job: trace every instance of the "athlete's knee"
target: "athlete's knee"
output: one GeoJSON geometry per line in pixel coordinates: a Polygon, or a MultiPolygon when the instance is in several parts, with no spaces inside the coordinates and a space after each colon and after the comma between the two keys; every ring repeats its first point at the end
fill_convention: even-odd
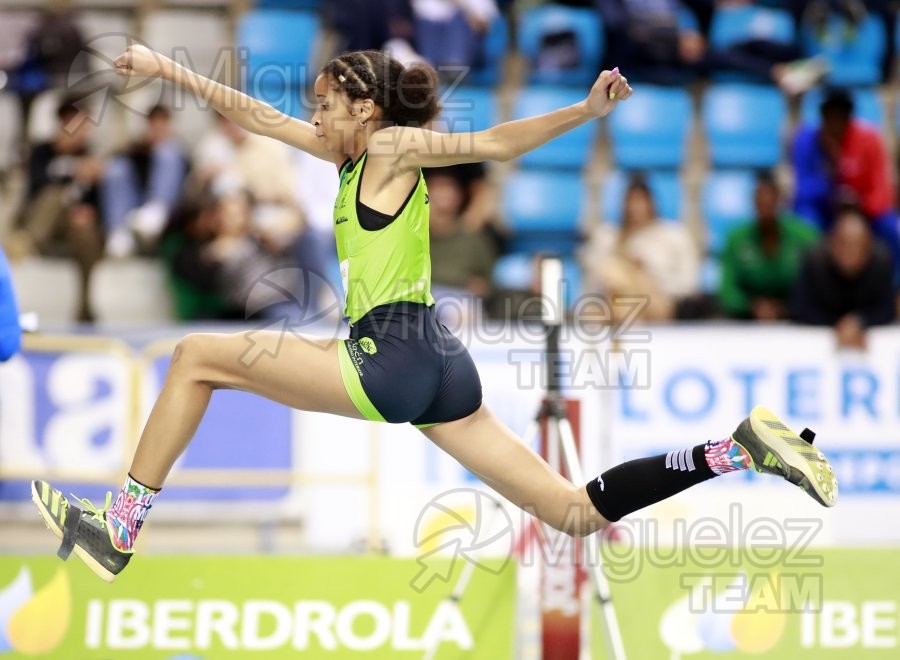
{"type": "Polygon", "coordinates": [[[195,364],[199,361],[202,350],[202,335],[197,333],[193,333],[185,336],[176,344],[170,365],[170,369],[185,369],[195,364]]]}
{"type": "Polygon", "coordinates": [[[215,379],[217,374],[213,366],[211,357],[214,353],[215,345],[221,335],[209,333],[191,333],[182,338],[176,345],[170,365],[170,375],[200,382],[204,382],[215,379]]]}

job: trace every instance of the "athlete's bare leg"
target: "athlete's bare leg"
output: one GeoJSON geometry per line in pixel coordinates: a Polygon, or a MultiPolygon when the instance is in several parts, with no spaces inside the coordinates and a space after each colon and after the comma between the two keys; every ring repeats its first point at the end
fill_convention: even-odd
{"type": "Polygon", "coordinates": [[[129,474],[136,480],[153,488],[162,486],[172,466],[193,437],[215,389],[233,389],[249,391],[297,409],[330,413],[351,417],[361,417],[345,390],[341,377],[337,351],[339,344],[338,340],[296,336],[274,332],[254,332],[251,340],[246,332],[232,334],[190,334],[178,343],[161,392],[146,423],[129,474]],[[256,360],[249,360],[244,356],[250,347],[256,360]]]}
{"type": "Polygon", "coordinates": [[[554,470],[518,437],[483,404],[477,411],[466,418],[421,429],[423,433],[440,448],[450,454],[465,467],[504,497],[556,529],[575,535],[587,535],[610,524],[597,511],[591,502],[583,485],[574,485],[554,470]]]}

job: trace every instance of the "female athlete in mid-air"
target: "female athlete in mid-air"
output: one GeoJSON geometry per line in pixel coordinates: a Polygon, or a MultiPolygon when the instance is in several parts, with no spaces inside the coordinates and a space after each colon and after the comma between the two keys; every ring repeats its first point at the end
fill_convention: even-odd
{"type": "Polygon", "coordinates": [[[328,62],[314,81],[318,107],[310,123],[285,116],[267,104],[205,78],[144,47],[133,46],[115,61],[119,74],[161,77],[205,98],[213,108],[247,130],[276,139],[334,163],[341,183],[334,209],[335,235],[351,330],[348,340],[253,333],[262,357],[248,366],[242,356],[248,348],[248,334],[189,334],[178,343],[161,392],[148,419],[122,491],[99,510],[85,500],[71,501],[44,481],[32,482],[33,498],[49,528],[61,539],[60,557],[73,550],[101,577],[110,581],[129,563],[138,531],[174,463],[192,439],[215,389],[243,389],[298,409],[394,423],[409,422],[497,492],[555,528],[574,535],[590,534],[626,515],[718,475],[751,467],[786,478],[827,507],[837,502],[837,482],[824,456],[763,408],[755,408],[730,437],[658,456],[630,461],[610,469],[586,485],[569,483],[515,436],[482,402],[481,383],[474,363],[461,343],[437,321],[430,289],[429,206],[422,168],[515,158],[580,125],[606,115],[633,94],[626,78],[616,69],[602,72],[583,101],[539,116],[508,122],[475,133],[447,134],[423,129],[439,112],[435,71],[421,64],[406,67],[379,51],[350,52],[328,62]]]}

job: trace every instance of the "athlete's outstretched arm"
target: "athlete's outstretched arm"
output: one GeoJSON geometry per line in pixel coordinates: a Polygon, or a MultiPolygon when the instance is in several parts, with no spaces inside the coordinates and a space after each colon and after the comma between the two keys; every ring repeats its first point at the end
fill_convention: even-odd
{"type": "Polygon", "coordinates": [[[148,77],[157,77],[173,82],[200,97],[220,113],[241,127],[253,133],[274,138],[325,160],[335,161],[344,159],[327,151],[323,143],[317,139],[315,129],[312,124],[283,114],[268,104],[192,71],[161,54],[139,45],[133,45],[115,60],[116,70],[122,75],[136,75],[148,77]]]}
{"type": "Polygon", "coordinates": [[[632,91],[626,78],[615,69],[602,72],[585,99],[579,103],[545,114],[503,123],[483,131],[471,133],[441,133],[418,128],[398,127],[376,133],[369,144],[369,150],[384,156],[395,156],[399,169],[448,166],[456,164],[489,160],[504,161],[518,157],[589,121],[609,114],[619,102],[631,97],[632,91]]]}

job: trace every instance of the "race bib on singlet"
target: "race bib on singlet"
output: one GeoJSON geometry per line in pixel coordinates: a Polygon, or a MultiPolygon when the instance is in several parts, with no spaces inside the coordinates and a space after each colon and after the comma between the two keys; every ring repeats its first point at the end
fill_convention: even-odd
{"type": "Polygon", "coordinates": [[[340,267],[340,272],[342,287],[342,299],[341,304],[342,308],[346,308],[348,297],[349,269],[349,258],[348,258],[341,261],[339,265],[340,267]]]}

